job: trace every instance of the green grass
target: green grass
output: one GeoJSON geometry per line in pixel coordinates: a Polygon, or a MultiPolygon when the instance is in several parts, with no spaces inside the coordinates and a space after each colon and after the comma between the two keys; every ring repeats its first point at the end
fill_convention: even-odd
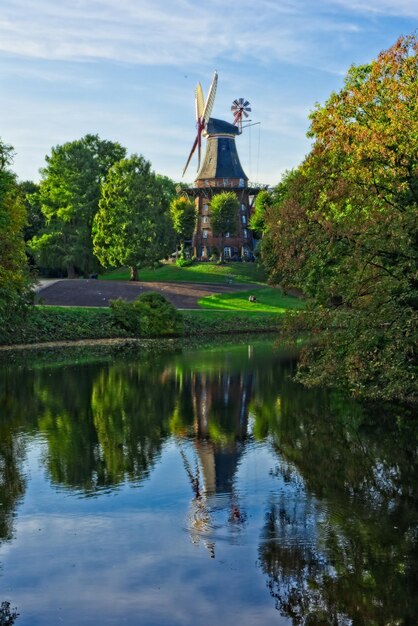
{"type": "Polygon", "coordinates": [[[297,310],[303,308],[304,304],[302,300],[291,296],[284,295],[279,289],[267,287],[235,293],[225,294],[216,294],[202,298],[197,303],[205,309],[214,309],[233,312],[282,314],[290,310],[297,310]],[[253,294],[256,298],[256,302],[249,302],[249,296],[253,294]]]}
{"type": "MultiPolygon", "coordinates": [[[[144,268],[139,270],[139,280],[147,282],[189,282],[219,284],[223,284],[227,283],[228,278],[232,278],[232,282],[265,284],[266,278],[264,271],[257,266],[256,263],[244,263],[232,262],[224,265],[220,265],[212,263],[196,263],[187,267],[178,267],[174,264],[167,264],[155,269],[144,268]]],[[[130,272],[128,268],[120,268],[109,272],[100,276],[100,280],[130,280],[130,272]]]]}

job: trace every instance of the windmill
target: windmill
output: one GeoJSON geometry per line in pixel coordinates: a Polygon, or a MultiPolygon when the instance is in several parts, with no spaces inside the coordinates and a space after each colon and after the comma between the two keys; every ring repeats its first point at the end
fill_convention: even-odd
{"type": "Polygon", "coordinates": [[[202,134],[205,135],[205,129],[213,108],[216,92],[218,76],[216,70],[205,102],[202,88],[200,83],[198,83],[195,92],[196,122],[197,134],[190,153],[183,171],[183,177],[197,146],[198,150],[198,170],[200,166],[201,150],[201,142],[202,134]]]}
{"type": "Polygon", "coordinates": [[[231,107],[231,110],[234,116],[233,124],[238,126],[240,132],[242,132],[242,119],[244,115],[247,119],[249,116],[249,112],[251,112],[251,109],[249,101],[243,98],[239,98],[234,100],[231,107]]]}

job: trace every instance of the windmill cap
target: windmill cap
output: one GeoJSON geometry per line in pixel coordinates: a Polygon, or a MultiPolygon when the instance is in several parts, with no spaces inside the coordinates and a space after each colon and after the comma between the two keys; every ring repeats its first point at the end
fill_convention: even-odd
{"type": "Polygon", "coordinates": [[[206,133],[209,135],[223,134],[238,135],[239,131],[238,127],[226,121],[213,118],[210,118],[207,123],[206,128],[206,133]]]}

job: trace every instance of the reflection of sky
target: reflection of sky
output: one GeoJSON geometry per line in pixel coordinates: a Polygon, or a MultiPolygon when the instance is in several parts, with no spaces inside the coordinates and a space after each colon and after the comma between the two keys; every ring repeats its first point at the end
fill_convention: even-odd
{"type": "MultiPolygon", "coordinates": [[[[28,484],[25,497],[17,512],[14,541],[0,547],[0,560],[4,567],[0,579],[0,597],[8,599],[19,610],[18,626],[33,626],[49,624],[112,624],[171,625],[206,624],[218,621],[225,625],[283,623],[269,598],[264,577],[256,566],[259,535],[264,519],[264,507],[269,494],[277,488],[277,479],[268,474],[278,461],[264,445],[250,445],[241,458],[235,485],[236,498],[246,515],[246,522],[236,535],[227,525],[229,497],[219,494],[211,505],[215,523],[209,534],[216,547],[216,558],[212,560],[202,542],[198,547],[192,543],[186,523],[187,511],[194,496],[176,443],[171,439],[163,449],[161,458],[148,480],[140,485],[122,485],[116,492],[103,492],[97,497],[83,498],[82,494],[51,486],[42,463],[43,443],[36,441],[29,447],[27,461],[28,484]]],[[[186,454],[193,455],[192,444],[185,444],[186,454]]]]}

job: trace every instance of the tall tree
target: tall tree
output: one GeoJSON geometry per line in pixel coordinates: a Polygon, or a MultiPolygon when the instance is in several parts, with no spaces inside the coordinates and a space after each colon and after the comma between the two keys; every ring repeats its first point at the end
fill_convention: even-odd
{"type": "Polygon", "coordinates": [[[26,211],[17,187],[15,175],[10,169],[13,153],[12,147],[5,144],[0,140],[0,335],[12,332],[15,324],[21,320],[30,297],[30,281],[25,252],[25,245],[23,235],[23,231],[26,221],[26,211]]]}
{"type": "Polygon", "coordinates": [[[78,271],[85,275],[97,269],[97,262],[92,251],[91,231],[94,216],[98,209],[101,187],[111,166],[125,156],[126,150],[120,144],[102,140],[96,135],[86,135],[84,138],[53,148],[51,155],[46,157],[47,165],[41,171],[42,177],[39,193],[33,195],[32,202],[40,204],[45,220],[45,226],[42,233],[34,237],[30,243],[30,247],[41,265],[65,269],[69,278],[73,278],[78,271]]]}
{"type": "Polygon", "coordinates": [[[196,208],[194,202],[184,196],[175,197],[171,202],[170,207],[170,214],[174,230],[177,236],[177,241],[183,252],[185,241],[193,239],[192,238],[196,223],[196,208]]]}
{"type": "Polygon", "coordinates": [[[226,232],[232,235],[237,234],[239,227],[239,211],[240,205],[237,197],[234,192],[222,192],[214,196],[210,204],[211,218],[211,223],[213,234],[221,237],[221,264],[224,260],[224,240],[226,232]]]}
{"type": "Polygon", "coordinates": [[[254,206],[254,210],[251,216],[249,223],[249,227],[255,232],[258,237],[261,237],[265,228],[265,216],[266,210],[272,206],[274,202],[274,197],[272,193],[267,190],[261,190],[258,194],[255,201],[254,206]]]}
{"type": "Polygon", "coordinates": [[[331,95],[323,107],[318,106],[312,115],[311,135],[315,141],[311,152],[289,185],[286,193],[276,209],[269,214],[267,239],[274,259],[271,276],[284,284],[297,284],[308,297],[308,308],[303,323],[314,331],[317,341],[305,350],[301,365],[302,379],[311,384],[341,384],[357,394],[381,398],[412,398],[416,391],[414,361],[416,357],[418,293],[417,219],[418,187],[418,43],[416,35],[401,39],[369,65],[350,68],[342,91],[331,95]]]}
{"type": "Polygon", "coordinates": [[[94,252],[102,265],[109,267],[125,265],[131,268],[131,280],[138,280],[138,267],[152,263],[163,258],[174,249],[174,235],[169,214],[169,204],[162,185],[151,168],[151,164],[141,156],[134,155],[130,158],[118,162],[111,169],[103,186],[99,209],[94,220],[94,234],[93,238],[94,252]]]}

